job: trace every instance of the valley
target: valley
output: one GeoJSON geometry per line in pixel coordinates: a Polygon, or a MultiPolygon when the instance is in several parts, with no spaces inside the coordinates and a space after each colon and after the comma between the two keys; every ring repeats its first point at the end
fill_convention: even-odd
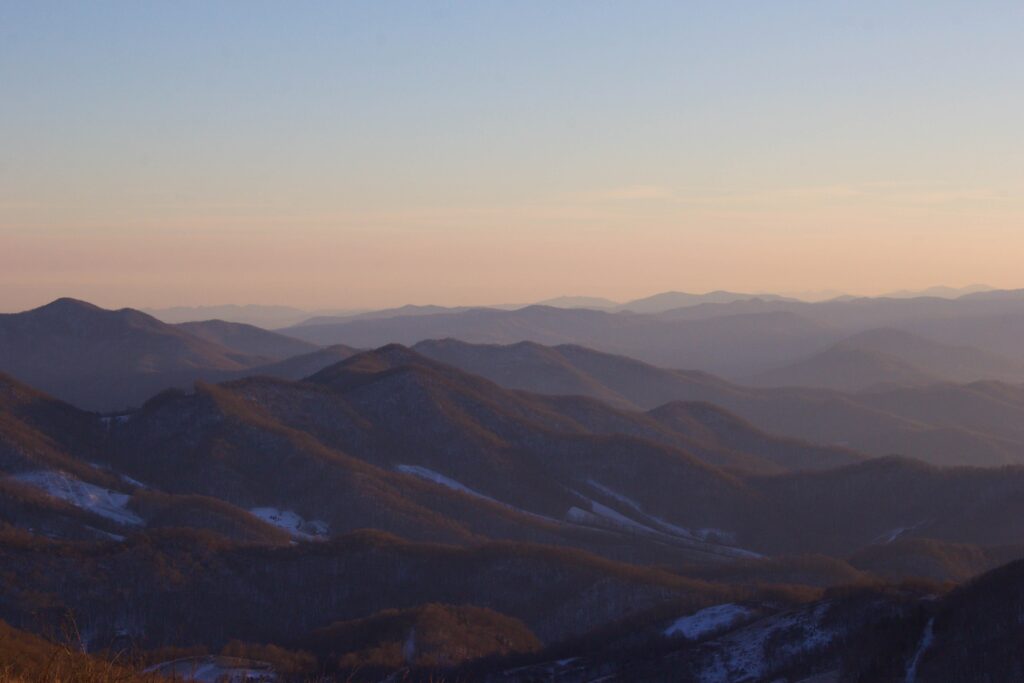
{"type": "MultiPolygon", "coordinates": [[[[370,348],[315,345],[241,324],[187,323],[173,327],[131,311],[114,312],[66,300],[6,320],[6,336],[53,334],[42,347],[64,367],[76,366],[75,338],[106,349],[129,330],[139,363],[118,376],[116,389],[70,373],[59,390],[68,401],[86,387],[95,394],[84,409],[39,391],[19,378],[46,378],[29,346],[8,346],[0,393],[0,565],[7,579],[0,597],[0,615],[10,626],[55,637],[65,615],[74,615],[82,650],[205,653],[183,662],[223,671],[228,654],[277,647],[278,656],[373,681],[396,670],[516,681],[520,675],[581,682],[628,670],[629,680],[657,680],[667,669],[697,680],[758,680],[781,672],[848,671],[851,642],[871,655],[855,667],[912,667],[916,679],[929,680],[930,651],[878,650],[872,635],[878,627],[921,636],[923,612],[932,640],[971,603],[957,602],[972,580],[1024,556],[1024,476],[1020,386],[997,378],[959,384],[935,375],[889,373],[891,386],[852,388],[745,386],[698,369],[674,370],[573,344],[481,344],[449,338],[370,348]],[[493,639],[471,653],[441,635],[467,619],[493,639]],[[126,405],[155,381],[166,387],[133,407],[93,413],[104,405],[126,405]],[[187,637],[173,625],[190,623],[187,637]]],[[[861,335],[874,343],[903,344],[923,354],[919,364],[993,367],[991,357],[887,333],[861,335]]]]}

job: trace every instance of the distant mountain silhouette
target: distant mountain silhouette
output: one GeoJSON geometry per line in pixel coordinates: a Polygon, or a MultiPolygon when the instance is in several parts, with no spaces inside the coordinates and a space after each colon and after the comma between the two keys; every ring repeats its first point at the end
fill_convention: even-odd
{"type": "Polygon", "coordinates": [[[134,309],[107,310],[74,299],[60,299],[45,306],[21,313],[0,315],[0,372],[6,372],[31,385],[84,408],[111,411],[138,404],[167,387],[188,387],[197,379],[221,380],[296,353],[308,353],[314,345],[246,325],[215,321],[174,326],[134,309]]]}
{"type": "Polygon", "coordinates": [[[602,297],[584,296],[561,296],[536,302],[536,305],[556,307],[559,308],[587,308],[603,310],[614,308],[621,305],[616,302],[602,297]]]}
{"type": "Polygon", "coordinates": [[[924,372],[952,382],[969,382],[981,380],[1024,381],[1024,365],[1016,363],[1006,358],[968,346],[954,346],[932,341],[921,336],[897,329],[881,328],[859,333],[841,342],[843,346],[879,352],[898,358],[919,368],[924,372]]]}
{"type": "Polygon", "coordinates": [[[270,359],[279,359],[312,352],[319,348],[317,345],[265,330],[255,326],[218,320],[201,321],[181,323],[176,326],[193,335],[243,354],[270,359]]]}
{"type": "Polygon", "coordinates": [[[931,287],[920,290],[899,290],[880,295],[885,298],[911,298],[934,297],[954,299],[966,296],[995,291],[992,287],[982,284],[975,284],[962,287],[936,286],[931,287]]]}
{"type": "Polygon", "coordinates": [[[143,309],[144,312],[164,322],[172,324],[211,320],[220,320],[247,324],[269,329],[278,328],[296,324],[316,314],[299,308],[286,306],[250,305],[221,305],[143,309]]]}
{"type": "Polygon", "coordinates": [[[630,301],[619,305],[617,309],[640,313],[655,313],[702,304],[723,304],[751,300],[774,301],[788,301],[795,302],[799,300],[772,294],[747,294],[724,291],[715,291],[702,294],[694,294],[672,291],[630,301]]]}
{"type": "Polygon", "coordinates": [[[286,358],[280,361],[256,366],[224,376],[223,380],[255,375],[274,377],[282,379],[297,380],[307,377],[327,367],[356,354],[360,351],[343,345],[336,345],[286,358]]]}
{"type": "Polygon", "coordinates": [[[472,310],[472,307],[450,307],[431,305],[405,305],[400,307],[382,309],[339,315],[323,315],[308,317],[294,327],[313,327],[347,323],[358,320],[372,320],[402,317],[413,317],[455,313],[472,310]]]}
{"type": "Polygon", "coordinates": [[[837,340],[839,336],[831,329],[787,311],[717,317],[704,320],[666,320],[657,316],[535,306],[514,310],[474,309],[461,312],[371,319],[287,328],[282,333],[319,344],[339,343],[361,348],[374,348],[389,343],[413,344],[424,340],[449,337],[477,343],[508,343],[530,341],[545,344],[581,344],[609,352],[627,355],[667,367],[698,368],[730,376],[744,376],[794,361],[837,340]]]}
{"type": "Polygon", "coordinates": [[[751,378],[754,384],[768,386],[798,386],[821,387],[850,391],[893,385],[919,385],[943,381],[964,382],[985,380],[1024,381],[1024,365],[972,347],[939,344],[908,332],[889,328],[880,328],[856,334],[821,352],[791,365],[764,373],[751,378]]]}
{"type": "Polygon", "coordinates": [[[132,309],[109,311],[77,300],[61,299],[48,305],[23,313],[0,315],[0,370],[5,371],[32,385],[82,406],[109,410],[140,402],[159,389],[186,381],[205,371],[236,370],[265,361],[206,340],[132,309]]]}
{"type": "Polygon", "coordinates": [[[1013,290],[987,290],[966,294],[960,298],[965,300],[978,301],[1011,301],[1024,299],[1024,289],[1015,289],[1013,290]]]}
{"type": "Polygon", "coordinates": [[[562,296],[544,300],[531,305],[460,306],[412,305],[353,313],[312,316],[303,320],[298,326],[323,325],[374,319],[458,313],[476,310],[496,310],[505,311],[522,309],[534,306],[564,309],[583,309],[602,310],[611,312],[626,311],[641,313],[654,313],[706,303],[723,303],[752,300],[775,301],[798,301],[772,294],[756,295],[719,291],[702,294],[692,294],[680,292],[666,292],[623,303],[601,297],[585,296],[562,296]]]}
{"type": "Polygon", "coordinates": [[[674,291],[665,292],[621,303],[600,297],[576,296],[564,296],[537,302],[537,305],[564,308],[584,308],[613,311],[627,311],[639,313],[657,313],[679,308],[709,303],[727,303],[759,299],[769,301],[798,301],[790,298],[772,294],[749,294],[724,291],[719,290],[702,294],[697,294],[674,291]]]}
{"type": "Polygon", "coordinates": [[[752,385],[774,387],[805,387],[852,391],[889,386],[904,386],[923,385],[941,381],[940,377],[926,372],[896,356],[879,351],[851,346],[841,343],[788,366],[753,376],[747,382],[752,385]]]}
{"type": "Polygon", "coordinates": [[[512,388],[548,393],[571,393],[587,395],[620,405],[649,409],[674,400],[701,401],[718,405],[769,432],[794,436],[819,443],[844,445],[870,454],[898,453],[941,464],[968,464],[983,465],[1024,463],[1024,386],[992,382],[883,389],[853,394],[813,388],[753,388],[730,383],[705,373],[662,369],[633,359],[607,354],[578,346],[543,347],[535,344],[501,345],[473,345],[453,340],[420,343],[415,349],[427,355],[487,377],[512,388]]]}
{"type": "Polygon", "coordinates": [[[878,328],[890,328],[912,333],[936,343],[957,346],[969,346],[1020,364],[1024,363],[1024,350],[1019,342],[1024,334],[1024,297],[1014,292],[991,291],[952,299],[929,297],[903,299],[887,298],[854,298],[814,303],[752,300],[721,304],[705,304],[672,310],[658,315],[663,319],[697,321],[716,317],[758,313],[762,314],[787,312],[839,332],[833,343],[851,335],[878,328]]]}

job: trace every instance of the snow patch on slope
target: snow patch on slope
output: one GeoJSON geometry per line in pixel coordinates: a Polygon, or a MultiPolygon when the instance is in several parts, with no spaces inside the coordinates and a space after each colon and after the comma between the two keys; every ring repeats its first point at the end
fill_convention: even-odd
{"type": "Polygon", "coordinates": [[[397,465],[396,468],[400,472],[413,475],[433,482],[451,489],[466,493],[473,496],[504,505],[504,504],[469,487],[468,487],[457,481],[437,472],[424,467],[411,465],[397,465]]]}
{"type": "MultiPolygon", "coordinates": [[[[729,548],[730,553],[738,557],[758,558],[763,556],[754,552],[734,547],[736,540],[735,534],[723,530],[708,528],[693,530],[678,526],[660,518],[645,512],[637,502],[622,494],[592,479],[588,479],[588,484],[601,492],[631,508],[646,520],[651,526],[642,525],[621,515],[613,513],[629,522],[646,530],[664,533],[686,539],[716,544],[729,548]]],[[[601,505],[589,499],[594,513],[608,518],[593,506],[601,505]]],[[[605,510],[610,510],[605,506],[601,506],[605,510]]]]}
{"type": "Polygon", "coordinates": [[[119,474],[118,476],[126,483],[132,486],[145,489],[149,487],[140,481],[129,476],[125,474],[119,474]]]}
{"type": "Polygon", "coordinates": [[[149,487],[138,480],[133,478],[128,475],[115,470],[109,466],[93,462],[88,464],[95,469],[107,473],[112,474],[133,487],[147,489],[149,487]]]}
{"type": "Polygon", "coordinates": [[[732,603],[728,603],[703,609],[677,620],[664,631],[664,635],[670,637],[680,635],[688,639],[694,640],[723,629],[753,614],[752,610],[732,603]]]}
{"type": "Polygon", "coordinates": [[[916,530],[926,523],[923,521],[909,526],[903,526],[897,527],[882,534],[875,539],[874,542],[887,544],[891,543],[900,538],[905,534],[916,530]]]}
{"type": "Polygon", "coordinates": [[[592,479],[588,479],[588,483],[593,487],[612,498],[630,507],[657,526],[662,531],[687,538],[705,540],[687,528],[681,527],[644,512],[641,506],[637,502],[618,492],[592,479]]]}
{"type": "Polygon", "coordinates": [[[630,498],[626,497],[598,481],[588,478],[587,483],[596,488],[604,495],[614,499],[619,502],[629,506],[651,521],[662,530],[687,539],[695,539],[697,538],[691,530],[648,514],[641,508],[639,503],[630,498]]]}
{"type": "Polygon", "coordinates": [[[538,519],[561,525],[562,521],[540,514],[528,511],[506,503],[481,493],[451,478],[437,472],[421,466],[407,465],[397,465],[396,470],[403,473],[413,475],[440,485],[495,504],[512,511],[538,519]]]}
{"type": "Polygon", "coordinates": [[[126,507],[131,496],[83,482],[63,472],[40,470],[12,475],[12,479],[41,490],[49,495],[82,509],[124,525],[142,525],[144,520],[126,507]]]}
{"type": "Polygon", "coordinates": [[[283,510],[272,507],[257,507],[249,510],[250,513],[263,521],[286,531],[295,538],[308,539],[327,537],[330,528],[326,522],[319,520],[308,521],[298,514],[290,510],[283,510]]]}
{"type": "Polygon", "coordinates": [[[783,664],[796,658],[829,646],[839,634],[836,630],[825,627],[823,623],[831,604],[824,601],[811,609],[799,610],[762,619],[708,643],[713,649],[700,668],[698,679],[703,683],[728,683],[760,680],[771,673],[772,663],[783,664]]]}
{"type": "Polygon", "coordinates": [[[623,515],[615,510],[588,498],[592,512],[597,515],[618,525],[624,527],[647,532],[656,531],[649,527],[623,515]]]}
{"type": "Polygon", "coordinates": [[[194,681],[198,683],[216,683],[222,681],[238,682],[268,683],[279,679],[270,663],[219,656],[210,656],[179,659],[158,664],[145,669],[144,673],[152,673],[182,681],[194,681]]]}
{"type": "Polygon", "coordinates": [[[922,657],[931,646],[934,640],[934,616],[927,623],[922,634],[921,640],[915,653],[907,668],[905,679],[906,683],[916,683],[918,668],[922,657]]]}

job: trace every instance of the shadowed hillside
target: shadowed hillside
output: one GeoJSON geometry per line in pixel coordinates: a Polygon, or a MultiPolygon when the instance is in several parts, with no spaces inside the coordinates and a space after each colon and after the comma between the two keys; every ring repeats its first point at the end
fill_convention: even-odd
{"type": "Polygon", "coordinates": [[[855,335],[826,350],[789,366],[763,373],[752,378],[752,383],[765,386],[798,386],[821,387],[847,391],[854,391],[891,385],[921,385],[942,382],[968,382],[982,380],[1024,381],[1024,366],[999,356],[966,346],[952,346],[936,343],[910,333],[892,329],[875,329],[855,335]]]}
{"type": "Polygon", "coordinates": [[[287,328],[282,333],[319,344],[341,343],[361,348],[376,347],[390,343],[413,344],[423,340],[450,337],[473,343],[507,343],[531,341],[543,344],[581,344],[613,353],[624,354],[663,366],[697,368],[731,376],[744,376],[794,361],[837,340],[840,336],[828,327],[787,312],[726,316],[694,321],[665,319],[658,316],[538,306],[514,310],[478,309],[422,315],[409,315],[375,319],[357,319],[287,328]]]}
{"type": "MultiPolygon", "coordinates": [[[[393,345],[351,357],[299,383],[256,377],[157,397],[132,416],[102,425],[95,447],[98,462],[130,478],[118,482],[94,467],[79,467],[76,477],[106,491],[112,507],[95,509],[153,526],[167,519],[244,538],[267,534],[239,524],[248,514],[295,518],[293,533],[328,536],[371,526],[421,540],[467,543],[492,538],[566,545],[629,561],[720,560],[758,553],[849,553],[898,534],[985,545],[1019,543],[1022,531],[999,511],[1016,508],[1024,482],[1022,470],[936,469],[911,460],[891,458],[865,462],[854,452],[771,436],[715,407],[702,404],[669,404],[649,413],[626,411],[580,397],[545,397],[510,390],[393,345]],[[167,500],[135,490],[147,486],[179,498],[167,500]],[[213,507],[206,499],[218,499],[229,507],[213,507]]],[[[28,480],[37,487],[57,486],[52,474],[28,480]]]]}
{"type": "Polygon", "coordinates": [[[305,342],[249,325],[218,320],[207,320],[195,322],[185,322],[175,326],[195,336],[247,355],[271,359],[280,359],[316,351],[317,345],[305,342]]]}
{"type": "Polygon", "coordinates": [[[248,326],[215,322],[181,326],[169,325],[141,312],[130,309],[111,311],[70,299],[60,299],[46,306],[21,313],[0,315],[0,370],[36,387],[81,407],[96,410],[118,410],[138,404],[159,391],[174,386],[189,386],[197,379],[221,379],[277,359],[277,355],[263,355],[270,351],[281,352],[285,355],[309,351],[311,345],[248,326]]]}
{"type": "Polygon", "coordinates": [[[631,359],[576,346],[545,347],[527,342],[509,346],[468,344],[452,340],[422,342],[415,348],[424,354],[483,375],[509,387],[546,393],[572,393],[590,396],[620,405],[653,408],[675,400],[708,402],[728,410],[766,431],[849,448],[876,455],[901,454],[940,464],[998,465],[1024,462],[1024,386],[995,382],[981,382],[961,385],[949,383],[879,389],[854,393],[808,388],[755,388],[736,385],[704,373],[663,369],[631,359]]]}
{"type": "MultiPolygon", "coordinates": [[[[1024,468],[938,468],[905,458],[866,459],[856,452],[773,435],[713,404],[676,400],[645,412],[628,408],[646,392],[675,391],[680,385],[737,394],[746,391],[706,375],[674,372],[576,347],[546,348],[528,344],[515,347],[507,377],[597,388],[617,398],[615,405],[580,395],[545,395],[510,389],[395,344],[349,356],[300,381],[253,377],[159,394],[131,413],[108,419],[79,410],[7,378],[0,386],[0,573],[0,617],[22,628],[55,628],[70,610],[95,649],[127,640],[142,648],[179,647],[247,653],[307,650],[339,676],[410,667],[417,675],[484,666],[499,681],[509,671],[552,672],[573,656],[581,670],[633,679],[723,666],[730,671],[888,670],[905,666],[923,627],[919,593],[862,592],[885,579],[961,580],[1019,556],[1024,544],[1024,468]],[[729,655],[764,637],[781,654],[745,664],[729,655]],[[836,584],[861,585],[851,596],[808,603],[836,584]],[[664,635],[670,626],[692,634],[683,642],[664,635]],[[700,649],[686,646],[695,637],[708,639],[700,649]],[[847,665],[845,651],[864,654],[847,665]]],[[[507,347],[471,347],[445,342],[419,348],[497,355],[497,368],[507,347]]],[[[996,385],[983,393],[1006,400],[996,385]]],[[[351,349],[316,352],[347,356],[351,349]]]]}

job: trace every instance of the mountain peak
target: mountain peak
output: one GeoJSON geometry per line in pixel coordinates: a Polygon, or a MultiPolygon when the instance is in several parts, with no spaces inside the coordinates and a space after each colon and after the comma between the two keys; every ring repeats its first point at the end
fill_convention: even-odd
{"type": "Polygon", "coordinates": [[[404,345],[393,343],[379,348],[359,353],[320,370],[305,380],[313,383],[344,387],[356,377],[363,377],[389,371],[403,366],[418,365],[436,365],[436,363],[404,345]]]}
{"type": "Polygon", "coordinates": [[[64,313],[72,311],[101,311],[105,310],[91,303],[81,300],[69,297],[61,297],[49,303],[39,307],[28,312],[59,312],[64,313]]]}

